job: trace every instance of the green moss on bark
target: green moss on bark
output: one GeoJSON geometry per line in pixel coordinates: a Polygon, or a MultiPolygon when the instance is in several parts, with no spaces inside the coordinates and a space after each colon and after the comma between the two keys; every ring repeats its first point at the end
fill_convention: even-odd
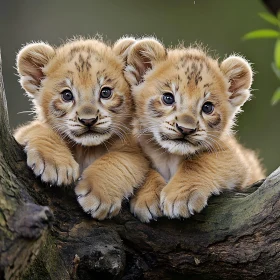
{"type": "Polygon", "coordinates": [[[61,280],[69,280],[70,276],[65,267],[61,258],[60,258],[58,250],[54,240],[50,235],[47,235],[45,244],[40,248],[40,252],[35,260],[26,272],[22,278],[22,280],[61,280]]]}

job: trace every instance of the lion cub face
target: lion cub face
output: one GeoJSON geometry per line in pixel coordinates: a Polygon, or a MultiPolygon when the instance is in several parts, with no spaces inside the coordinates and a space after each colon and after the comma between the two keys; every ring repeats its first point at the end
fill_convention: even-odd
{"type": "Polygon", "coordinates": [[[135,121],[136,133],[141,134],[149,134],[162,147],[172,153],[182,155],[193,154],[202,150],[211,150],[219,147],[219,140],[224,135],[230,133],[230,129],[233,124],[235,115],[243,104],[250,96],[249,90],[252,80],[252,71],[247,61],[242,58],[234,56],[229,57],[219,65],[217,61],[207,56],[202,50],[190,48],[167,50],[157,41],[153,39],[145,39],[134,44],[128,57],[128,65],[126,69],[126,76],[132,87],[132,92],[135,99],[137,114],[135,121]]]}
{"type": "Polygon", "coordinates": [[[115,135],[122,137],[126,129],[123,124],[128,122],[131,111],[131,101],[128,85],[124,78],[123,71],[123,55],[126,50],[134,41],[133,39],[126,39],[119,42],[112,48],[97,40],[79,40],[70,42],[55,49],[49,45],[42,43],[28,45],[19,52],[17,64],[22,86],[33,100],[37,113],[40,119],[50,124],[62,137],[66,137],[76,143],[86,146],[98,145],[115,135]]]}

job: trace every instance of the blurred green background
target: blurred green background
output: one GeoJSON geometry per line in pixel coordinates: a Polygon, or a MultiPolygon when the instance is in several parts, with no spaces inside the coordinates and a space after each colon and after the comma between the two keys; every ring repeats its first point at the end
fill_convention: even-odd
{"type": "Polygon", "coordinates": [[[240,53],[252,62],[256,73],[253,88],[253,99],[244,106],[244,113],[239,116],[238,127],[238,137],[243,144],[258,151],[269,173],[280,165],[280,104],[272,107],[270,100],[275,89],[279,86],[278,81],[271,69],[270,65],[273,60],[273,52],[274,40],[241,41],[241,37],[249,31],[262,28],[270,28],[271,26],[258,17],[258,12],[266,11],[260,0],[163,0],[93,0],[83,1],[71,0],[49,1],[30,0],[10,1],[0,0],[0,45],[2,53],[4,78],[9,110],[10,122],[13,128],[32,118],[27,114],[18,114],[18,112],[30,110],[30,104],[19,84],[14,67],[16,54],[24,43],[41,40],[58,45],[64,40],[75,35],[93,36],[97,33],[103,35],[104,39],[113,42],[125,34],[137,36],[153,35],[163,41],[166,46],[184,41],[186,45],[195,41],[201,42],[217,53],[222,58],[234,52],[240,53]]]}

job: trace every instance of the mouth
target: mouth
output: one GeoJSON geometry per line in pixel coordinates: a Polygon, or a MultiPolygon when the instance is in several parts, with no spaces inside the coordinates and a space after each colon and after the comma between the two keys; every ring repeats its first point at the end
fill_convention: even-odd
{"type": "Polygon", "coordinates": [[[85,128],[79,131],[71,131],[72,134],[77,138],[79,138],[87,136],[95,136],[108,134],[110,132],[110,128],[104,129],[102,130],[94,128],[85,128]]]}
{"type": "Polygon", "coordinates": [[[175,143],[185,144],[189,144],[193,146],[196,146],[196,143],[194,142],[189,138],[185,136],[185,137],[172,138],[167,135],[163,133],[160,133],[160,137],[161,141],[171,141],[175,143]]]}
{"type": "Polygon", "coordinates": [[[108,128],[102,128],[104,129],[98,128],[82,128],[78,130],[71,131],[70,137],[74,142],[83,146],[95,146],[99,145],[110,138],[112,135],[112,131],[110,127],[108,128]]]}

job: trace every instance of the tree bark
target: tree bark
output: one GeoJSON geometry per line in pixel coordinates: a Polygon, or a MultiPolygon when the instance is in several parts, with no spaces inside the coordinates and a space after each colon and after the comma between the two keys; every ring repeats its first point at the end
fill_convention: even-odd
{"type": "Polygon", "coordinates": [[[74,195],[73,186],[68,188],[51,187],[40,182],[27,167],[25,163],[25,155],[12,137],[9,128],[5,95],[0,62],[0,230],[0,279],[41,279],[61,280],[75,279],[79,280],[96,279],[214,279],[268,279],[275,280],[280,278],[280,172],[279,168],[263,182],[259,182],[250,188],[250,192],[244,193],[230,192],[210,199],[209,205],[203,212],[185,220],[170,220],[163,218],[149,224],[143,224],[131,215],[128,209],[128,202],[124,203],[122,212],[114,219],[101,222],[91,219],[79,206],[74,195]]]}

